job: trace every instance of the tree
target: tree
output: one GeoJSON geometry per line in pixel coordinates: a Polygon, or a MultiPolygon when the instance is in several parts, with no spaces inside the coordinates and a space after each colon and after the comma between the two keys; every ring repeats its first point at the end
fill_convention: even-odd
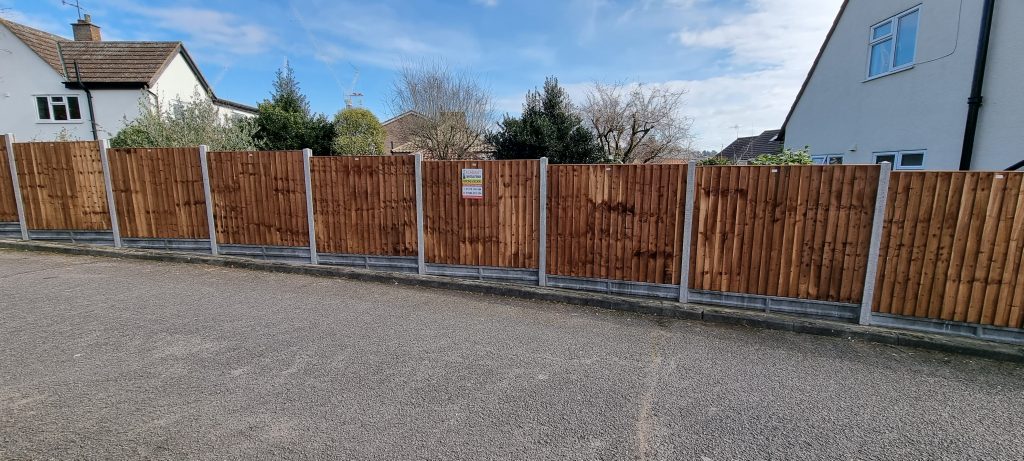
{"type": "Polygon", "coordinates": [[[253,150],[258,147],[253,137],[255,126],[250,119],[241,117],[222,119],[216,106],[204,95],[197,91],[190,100],[175,100],[166,110],[158,101],[156,104],[144,99],[140,101],[140,116],[129,123],[111,139],[111,147],[191,147],[203,144],[208,146],[211,150],[253,150]]]}
{"type": "Polygon", "coordinates": [[[584,127],[582,119],[563,88],[558,85],[557,77],[547,77],[542,91],[530,91],[527,95],[522,114],[519,118],[507,116],[499,124],[500,130],[488,136],[488,141],[496,147],[496,159],[534,159],[547,156],[551,163],[596,163],[602,161],[601,148],[595,141],[591,132],[584,127]]]}
{"type": "Polygon", "coordinates": [[[690,146],[692,140],[690,120],[680,114],[683,103],[684,90],[676,90],[663,86],[649,86],[642,84],[611,84],[595,83],[586,96],[586,102],[582,109],[584,116],[607,157],[612,161],[623,163],[647,163],[664,158],[688,158],[692,153],[690,146]]]}
{"type": "Polygon", "coordinates": [[[340,155],[383,155],[385,151],[385,142],[386,132],[377,117],[367,109],[350,107],[342,110],[335,117],[335,137],[333,143],[333,153],[340,155]]]}
{"type": "Polygon", "coordinates": [[[311,113],[308,101],[301,91],[293,70],[287,62],[284,67],[276,72],[271,98],[259,104],[255,124],[257,128],[256,137],[263,147],[270,150],[292,150],[310,148],[315,154],[326,155],[331,153],[334,136],[334,126],[325,115],[311,113]]]}
{"type": "Polygon", "coordinates": [[[460,159],[472,157],[475,149],[480,147],[491,121],[492,101],[490,96],[473,75],[466,72],[453,70],[441,62],[404,66],[394,84],[390,105],[393,112],[398,115],[412,110],[422,116],[409,124],[408,133],[414,146],[431,154],[438,160],[460,159]]]}

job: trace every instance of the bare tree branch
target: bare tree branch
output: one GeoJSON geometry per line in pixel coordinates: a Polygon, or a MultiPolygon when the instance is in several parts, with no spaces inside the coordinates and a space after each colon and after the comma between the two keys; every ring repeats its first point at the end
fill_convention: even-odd
{"type": "Polygon", "coordinates": [[[490,95],[478,82],[475,76],[463,71],[454,71],[441,61],[407,65],[400,71],[393,90],[391,109],[396,114],[414,111],[422,116],[409,129],[409,133],[416,148],[428,152],[438,160],[460,159],[473,157],[475,149],[481,147],[491,121],[492,111],[492,101],[490,95]]]}
{"type": "Polygon", "coordinates": [[[609,159],[620,163],[647,163],[666,158],[688,159],[692,151],[691,120],[680,114],[686,90],[677,90],[663,86],[650,86],[642,84],[613,84],[595,83],[588,92],[582,112],[609,159]]]}

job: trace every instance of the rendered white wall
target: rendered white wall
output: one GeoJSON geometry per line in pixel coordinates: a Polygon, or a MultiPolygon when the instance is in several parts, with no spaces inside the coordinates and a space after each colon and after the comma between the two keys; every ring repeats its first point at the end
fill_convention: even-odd
{"type": "MultiPolygon", "coordinates": [[[[925,169],[946,170],[958,168],[980,20],[982,1],[964,0],[959,38],[956,33],[960,0],[891,0],[887,1],[851,1],[787,127],[786,146],[794,149],[809,145],[813,154],[844,154],[845,163],[873,163],[873,152],[919,149],[927,149],[925,169]],[[919,4],[921,8],[915,65],[912,69],[867,81],[868,46],[870,26],[919,4]]],[[[1014,50],[1017,61],[1002,63],[1007,67],[1021,67],[1020,50],[1014,50]]],[[[1012,37],[1003,37],[1004,48],[1017,47],[1012,37]]],[[[1012,3],[1019,9],[1019,1],[1003,0],[1000,6],[1012,3]]],[[[992,68],[992,74],[1006,72],[992,68]]]]}
{"type": "Polygon", "coordinates": [[[176,100],[186,101],[191,100],[196,93],[206,96],[198,79],[188,65],[183,56],[179,53],[172,60],[150,89],[159,99],[165,108],[176,100]]]}
{"type": "Polygon", "coordinates": [[[986,75],[983,92],[984,102],[981,110],[972,169],[983,170],[1002,170],[1024,159],[1024,79],[1021,75],[1024,70],[1024,35],[1019,27],[1024,23],[1024,2],[1017,0],[997,0],[986,75]]]}

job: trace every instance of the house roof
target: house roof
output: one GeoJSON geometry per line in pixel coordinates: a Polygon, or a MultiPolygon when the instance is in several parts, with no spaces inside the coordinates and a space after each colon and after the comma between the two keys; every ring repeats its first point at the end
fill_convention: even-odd
{"type": "Polygon", "coordinates": [[[0,23],[7,27],[10,31],[45,61],[49,65],[57,72],[63,74],[63,72],[57,45],[58,41],[68,41],[65,38],[0,18],[0,23]]]}
{"type": "MultiPolygon", "coordinates": [[[[60,41],[57,45],[64,67],[64,74],[71,83],[79,80],[75,68],[76,62],[81,73],[81,80],[85,83],[141,83],[152,85],[170,62],[179,53],[185,55],[181,42],[132,42],[126,41],[104,42],[60,41]]],[[[187,62],[192,60],[186,57],[187,62]]]]}
{"type": "Polygon", "coordinates": [[[818,65],[831,39],[834,34],[843,15],[849,3],[849,0],[844,0],[834,21],[822,44],[816,57],[812,64],[790,109],[783,124],[779,135],[779,139],[784,141],[787,127],[798,103],[805,92],[810,80],[818,65]]]}
{"type": "Polygon", "coordinates": [[[5,26],[70,84],[77,84],[79,76],[75,69],[77,62],[82,83],[97,85],[126,85],[151,86],[176,56],[181,55],[215,103],[243,111],[255,113],[257,108],[216,97],[207,81],[180,41],[157,42],[151,41],[75,41],[0,18],[0,24],[5,26]]]}
{"type": "Polygon", "coordinates": [[[718,155],[736,162],[741,162],[750,160],[760,155],[767,154],[774,154],[780,152],[784,146],[778,137],[781,130],[768,130],[756,136],[746,137],[739,138],[724,149],[718,155]]]}
{"type": "Polygon", "coordinates": [[[413,116],[423,117],[423,115],[418,112],[414,110],[409,110],[382,122],[382,126],[386,126],[408,116],[413,116]]]}

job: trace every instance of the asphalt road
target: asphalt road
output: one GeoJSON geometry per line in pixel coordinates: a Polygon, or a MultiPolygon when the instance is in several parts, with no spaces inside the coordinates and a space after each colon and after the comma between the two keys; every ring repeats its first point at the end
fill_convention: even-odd
{"type": "Polygon", "coordinates": [[[427,289],[202,266],[0,251],[0,459],[186,459],[679,459],[688,460],[775,459],[1024,459],[1024,366],[832,338],[663,319],[579,307],[427,289]]]}

